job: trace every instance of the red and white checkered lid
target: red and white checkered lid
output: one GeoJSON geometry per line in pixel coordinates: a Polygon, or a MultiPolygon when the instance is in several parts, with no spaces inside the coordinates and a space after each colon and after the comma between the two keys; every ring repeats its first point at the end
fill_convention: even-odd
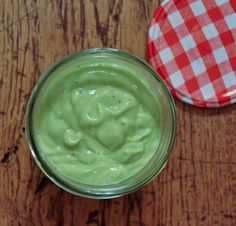
{"type": "Polygon", "coordinates": [[[230,104],[236,102],[236,0],[165,0],[157,10],[151,22],[148,33],[148,56],[151,64],[154,68],[165,80],[173,95],[187,103],[203,107],[218,107],[230,104]]]}

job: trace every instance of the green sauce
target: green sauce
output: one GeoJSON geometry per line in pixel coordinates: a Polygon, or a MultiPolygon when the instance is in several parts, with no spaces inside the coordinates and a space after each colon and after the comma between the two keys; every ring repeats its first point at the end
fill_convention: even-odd
{"type": "Polygon", "coordinates": [[[160,113],[160,105],[155,88],[150,79],[145,78],[145,71],[132,62],[126,61],[118,57],[113,57],[105,54],[101,55],[86,56],[75,59],[63,64],[54,70],[50,76],[44,82],[36,99],[33,110],[33,135],[36,146],[44,160],[57,176],[71,184],[83,183],[91,185],[105,185],[117,183],[125,180],[137,173],[146,165],[156,152],[160,139],[161,124],[160,113]]]}

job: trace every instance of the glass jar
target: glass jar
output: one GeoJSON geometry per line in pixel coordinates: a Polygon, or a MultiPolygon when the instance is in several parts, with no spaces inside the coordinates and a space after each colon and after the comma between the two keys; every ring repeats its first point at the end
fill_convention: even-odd
{"type": "Polygon", "coordinates": [[[176,127],[176,113],[174,101],[167,87],[159,76],[147,63],[133,55],[119,50],[105,48],[103,49],[90,49],[81,51],[64,58],[53,66],[39,78],[30,96],[26,111],[26,136],[33,157],[37,164],[50,180],[63,189],[74,194],[85,197],[101,199],[114,198],[134,191],[142,187],[153,179],[159,174],[166,164],[173,145],[176,127]],[[122,62],[127,65],[127,70],[129,70],[129,66],[140,72],[140,75],[146,82],[155,95],[160,107],[159,111],[160,125],[160,140],[151,158],[137,173],[118,183],[101,185],[91,185],[79,182],[73,183],[62,176],[50,165],[43,151],[36,144],[36,137],[33,132],[34,118],[34,112],[37,105],[37,99],[40,93],[45,91],[46,84],[49,83],[58,71],[63,73],[63,71],[68,64],[76,64],[78,68],[82,59],[95,59],[101,60],[101,64],[108,59],[112,59],[114,68],[117,68],[116,62],[122,62]]]}

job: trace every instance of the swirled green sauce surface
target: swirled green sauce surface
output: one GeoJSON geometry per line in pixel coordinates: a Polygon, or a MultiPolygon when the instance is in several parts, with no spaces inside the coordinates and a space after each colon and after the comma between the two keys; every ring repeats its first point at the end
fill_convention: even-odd
{"type": "Polygon", "coordinates": [[[81,57],[79,61],[75,59],[57,68],[45,81],[36,99],[33,111],[33,134],[36,146],[41,156],[51,169],[61,178],[70,184],[83,183],[91,185],[105,185],[120,182],[139,172],[148,162],[156,152],[160,139],[160,107],[156,92],[150,82],[145,79],[145,71],[131,62],[122,60],[117,56],[89,56],[81,57]]]}

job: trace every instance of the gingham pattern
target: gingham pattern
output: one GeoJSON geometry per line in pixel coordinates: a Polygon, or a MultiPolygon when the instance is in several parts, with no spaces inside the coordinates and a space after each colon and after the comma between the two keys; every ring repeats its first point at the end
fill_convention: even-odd
{"type": "Polygon", "coordinates": [[[148,33],[148,55],[150,62],[156,71],[163,77],[173,94],[184,102],[203,107],[217,107],[227,105],[236,102],[236,0],[166,0],[157,10],[151,22],[148,33]]]}

